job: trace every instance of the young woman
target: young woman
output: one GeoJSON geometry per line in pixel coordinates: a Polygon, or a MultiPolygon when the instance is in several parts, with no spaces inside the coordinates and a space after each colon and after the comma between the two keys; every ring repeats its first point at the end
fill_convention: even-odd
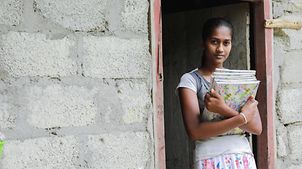
{"type": "Polygon", "coordinates": [[[223,63],[229,56],[232,46],[233,28],[231,24],[223,18],[213,18],[206,21],[203,28],[202,37],[204,50],[201,67],[183,75],[177,88],[178,89],[184,123],[189,137],[195,141],[194,160],[194,169],[256,169],[255,161],[248,141],[244,134],[246,132],[258,135],[262,133],[262,126],[257,106],[258,102],[254,98],[250,97],[246,104],[241,109],[239,113],[226,105],[223,98],[214,90],[209,91],[210,85],[210,79],[212,74],[216,68],[224,68],[223,63]],[[205,107],[211,112],[215,112],[225,118],[218,120],[203,113],[205,107]],[[198,90],[197,86],[201,86],[198,90]]]}

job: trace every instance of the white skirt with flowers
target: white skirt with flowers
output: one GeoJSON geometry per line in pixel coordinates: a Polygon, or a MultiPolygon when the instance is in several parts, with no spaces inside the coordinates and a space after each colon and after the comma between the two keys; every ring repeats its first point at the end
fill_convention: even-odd
{"type": "Polygon", "coordinates": [[[236,154],[230,154],[222,155],[215,157],[198,161],[194,164],[194,169],[257,169],[253,155],[248,153],[240,153],[236,154]]]}

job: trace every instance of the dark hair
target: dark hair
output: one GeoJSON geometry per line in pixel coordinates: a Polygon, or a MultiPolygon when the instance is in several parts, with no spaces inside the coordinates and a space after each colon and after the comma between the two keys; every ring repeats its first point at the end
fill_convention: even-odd
{"type": "Polygon", "coordinates": [[[233,26],[227,19],[220,17],[214,17],[216,18],[211,18],[206,21],[203,26],[202,37],[203,41],[205,42],[207,38],[211,36],[214,29],[221,26],[224,26],[229,28],[231,32],[231,36],[233,37],[233,26]]]}
{"type": "MultiPolygon", "coordinates": [[[[203,26],[202,34],[202,38],[203,42],[206,42],[207,38],[209,38],[212,34],[214,30],[215,29],[221,26],[224,26],[230,29],[231,33],[231,38],[233,38],[233,26],[227,19],[220,17],[214,17],[216,18],[211,18],[207,20],[206,21],[203,26]]],[[[204,51],[203,51],[201,67],[204,66],[204,65],[206,61],[206,57],[204,51]]]]}

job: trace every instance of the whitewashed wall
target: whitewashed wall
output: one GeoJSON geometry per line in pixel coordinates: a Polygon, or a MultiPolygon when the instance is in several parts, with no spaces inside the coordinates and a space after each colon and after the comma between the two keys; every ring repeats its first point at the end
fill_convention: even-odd
{"type": "Polygon", "coordinates": [[[7,141],[1,161],[0,168],[5,169],[16,169],[27,168],[34,169],[103,168],[154,168],[154,148],[152,118],[151,77],[151,58],[148,36],[148,22],[149,2],[145,0],[92,0],[88,1],[76,0],[0,0],[0,130],[7,136],[7,141]]]}
{"type": "MultiPolygon", "coordinates": [[[[275,117],[276,125],[277,157],[277,169],[302,169],[302,146],[301,142],[302,134],[302,59],[302,30],[280,29],[274,29],[274,82],[276,119],[275,117]]],[[[275,0],[272,2],[273,8],[273,17],[276,18],[302,22],[302,0],[293,0],[287,1],[275,0]]]]}

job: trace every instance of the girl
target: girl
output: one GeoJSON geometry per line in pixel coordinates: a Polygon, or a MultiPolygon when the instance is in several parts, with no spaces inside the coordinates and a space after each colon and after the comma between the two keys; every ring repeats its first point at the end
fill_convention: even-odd
{"type": "Polygon", "coordinates": [[[242,107],[240,112],[235,111],[226,105],[223,98],[214,90],[208,91],[210,87],[210,79],[212,74],[216,68],[223,68],[223,63],[228,57],[230,53],[232,45],[233,29],[232,25],[226,20],[222,18],[213,18],[206,21],[203,28],[202,38],[204,50],[202,58],[202,65],[197,69],[183,75],[177,88],[178,89],[184,123],[189,137],[194,140],[195,144],[194,157],[194,169],[256,169],[256,165],[249,143],[244,134],[246,132],[258,135],[262,133],[262,126],[257,106],[258,102],[254,98],[250,97],[246,104],[242,107]],[[224,120],[219,120],[202,113],[205,107],[211,112],[215,112],[224,117],[224,120]],[[243,131],[238,133],[238,127],[243,131]],[[202,86],[198,90],[197,86],[202,86]]]}

